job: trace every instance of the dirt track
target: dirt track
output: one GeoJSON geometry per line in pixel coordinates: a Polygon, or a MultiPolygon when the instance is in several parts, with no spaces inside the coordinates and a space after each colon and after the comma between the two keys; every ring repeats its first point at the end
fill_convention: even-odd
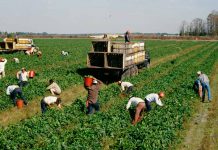
{"type": "Polygon", "coordinates": [[[180,150],[217,150],[218,148],[218,96],[218,61],[214,66],[214,68],[212,74],[210,78],[212,97],[212,101],[213,102],[209,103],[207,101],[204,103],[199,102],[197,105],[198,110],[197,111],[192,118],[191,122],[187,124],[187,126],[183,142],[179,145],[177,149],[180,150]]]}

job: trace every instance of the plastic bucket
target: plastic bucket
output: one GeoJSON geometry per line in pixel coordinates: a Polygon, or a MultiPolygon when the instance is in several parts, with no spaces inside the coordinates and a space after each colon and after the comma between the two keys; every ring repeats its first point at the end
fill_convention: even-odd
{"type": "Polygon", "coordinates": [[[20,109],[23,107],[23,100],[22,99],[18,99],[16,102],[17,108],[20,109]]]}
{"type": "Polygon", "coordinates": [[[35,72],[33,71],[29,71],[29,78],[33,78],[35,76],[35,72]]]}
{"type": "Polygon", "coordinates": [[[84,85],[87,86],[91,86],[93,81],[93,78],[91,77],[84,77],[84,85]]]}

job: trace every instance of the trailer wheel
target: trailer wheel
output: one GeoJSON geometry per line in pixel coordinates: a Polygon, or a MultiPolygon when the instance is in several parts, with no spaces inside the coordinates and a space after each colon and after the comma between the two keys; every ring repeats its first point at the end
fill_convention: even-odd
{"type": "Polygon", "coordinates": [[[139,67],[135,66],[130,69],[131,73],[131,77],[132,76],[138,75],[138,68],[139,67]]]}
{"type": "Polygon", "coordinates": [[[126,79],[124,78],[130,77],[131,73],[131,69],[126,69],[121,75],[121,80],[126,79]]]}

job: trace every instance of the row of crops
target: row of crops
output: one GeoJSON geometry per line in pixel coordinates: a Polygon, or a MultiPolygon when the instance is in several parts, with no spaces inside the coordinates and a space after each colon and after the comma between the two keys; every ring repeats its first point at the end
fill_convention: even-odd
{"type": "MultiPolygon", "coordinates": [[[[9,60],[6,66],[6,78],[2,79],[0,83],[0,111],[11,106],[11,101],[9,97],[5,93],[6,85],[17,84],[16,73],[18,71],[23,67],[26,67],[27,70],[34,70],[36,73],[36,77],[28,81],[30,82],[29,87],[23,89],[25,96],[29,102],[37,96],[41,96],[43,97],[46,93],[45,88],[48,84],[49,79],[53,79],[57,81],[60,85],[63,90],[74,85],[82,84],[83,79],[78,70],[86,66],[86,56],[91,46],[90,39],[84,39],[80,40],[76,39],[36,39],[35,42],[38,47],[43,51],[43,55],[42,59],[38,59],[36,56],[32,56],[28,57],[22,51],[21,53],[5,54],[1,55],[9,60]],[[67,57],[63,57],[61,54],[61,50],[69,51],[70,55],[67,57]],[[16,64],[12,62],[12,58],[16,57],[20,59],[20,64],[16,64]]],[[[181,50],[192,46],[196,44],[196,42],[192,42],[160,41],[158,45],[156,41],[148,41],[146,46],[149,47],[152,59],[158,59],[168,54],[172,54],[181,51],[181,50]]]]}
{"type": "MultiPolygon", "coordinates": [[[[179,57],[174,60],[170,60],[161,64],[156,67],[141,71],[140,75],[127,79],[136,85],[132,95],[144,98],[146,94],[162,90],[166,93],[166,97],[164,101],[164,107],[156,107],[153,104],[153,110],[148,114],[146,114],[143,120],[135,126],[131,126],[129,113],[124,109],[129,97],[120,97],[119,88],[117,84],[111,84],[105,89],[100,91],[99,99],[101,108],[100,112],[90,116],[85,115],[85,99],[79,98],[71,105],[59,111],[55,110],[49,110],[45,116],[36,116],[6,128],[2,128],[0,132],[0,148],[3,149],[76,149],[169,149],[170,145],[178,142],[177,135],[179,130],[183,128],[183,122],[192,114],[193,106],[198,100],[192,89],[192,84],[196,77],[196,71],[201,70],[210,75],[214,64],[217,60],[218,56],[218,44],[214,42],[205,42],[159,41],[148,41],[147,45],[150,49],[153,60],[184,50],[196,45],[203,45],[199,48],[196,48],[179,57]]],[[[82,84],[82,77],[80,77],[77,84],[82,84]]],[[[46,66],[49,68],[53,65],[51,61],[51,65],[46,66]]],[[[81,59],[82,63],[85,59],[81,59]]],[[[85,66],[81,63],[81,67],[85,66]]],[[[72,77],[77,76],[76,73],[72,77]]]]}

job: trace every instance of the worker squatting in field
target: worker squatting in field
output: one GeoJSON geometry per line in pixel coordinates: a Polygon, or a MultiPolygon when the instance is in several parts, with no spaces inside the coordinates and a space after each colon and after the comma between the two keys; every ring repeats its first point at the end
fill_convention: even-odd
{"type": "Polygon", "coordinates": [[[49,85],[46,89],[46,90],[50,90],[51,94],[54,95],[60,95],[61,93],[61,89],[59,85],[55,82],[53,81],[55,80],[51,79],[49,81],[49,85]]]}

